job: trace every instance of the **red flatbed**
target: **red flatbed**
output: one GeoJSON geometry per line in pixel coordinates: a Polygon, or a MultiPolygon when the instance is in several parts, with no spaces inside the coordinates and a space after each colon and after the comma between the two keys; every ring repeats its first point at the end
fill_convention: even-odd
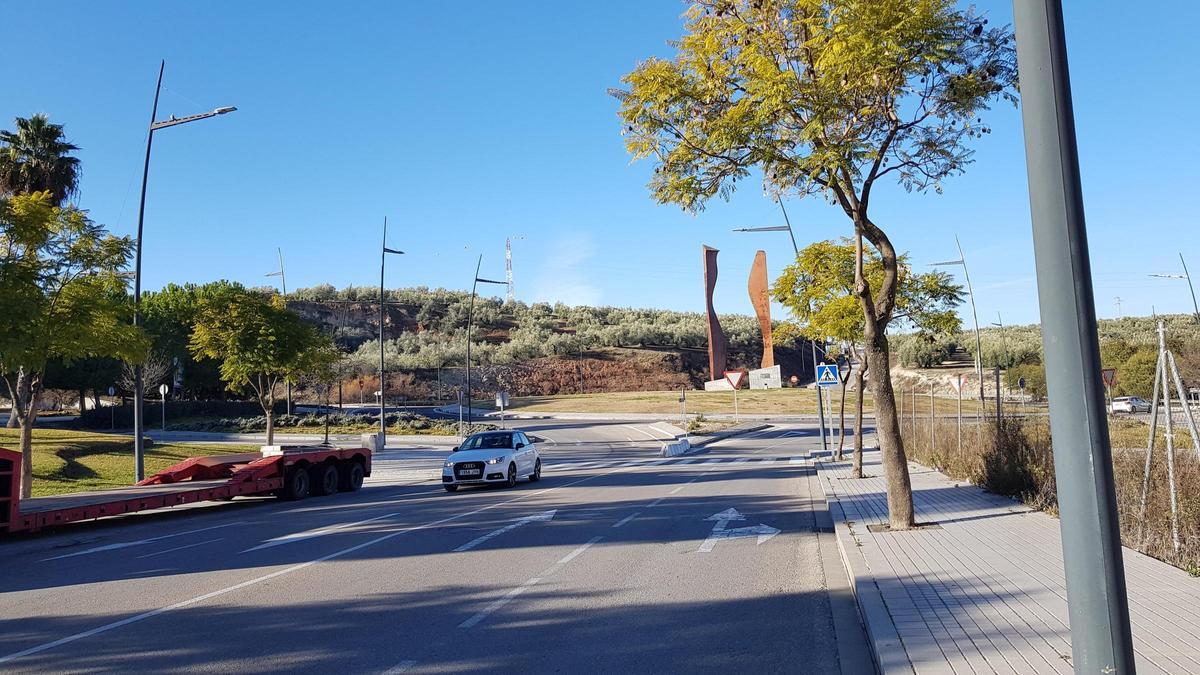
{"type": "Polygon", "coordinates": [[[275,495],[289,499],[357,490],[371,471],[371,450],[363,448],[338,448],[326,446],[264,446],[262,452],[198,457],[185,460],[132,486],[19,500],[19,484],[22,458],[19,452],[0,449],[0,532],[34,531],[49,526],[203,501],[231,499],[236,496],[275,495]]]}

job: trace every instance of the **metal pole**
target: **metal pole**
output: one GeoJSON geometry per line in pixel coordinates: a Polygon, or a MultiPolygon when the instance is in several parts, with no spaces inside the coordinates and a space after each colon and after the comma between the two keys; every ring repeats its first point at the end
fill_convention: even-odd
{"type": "Polygon", "coordinates": [[[1001,393],[1000,370],[999,365],[994,368],[994,378],[996,393],[995,397],[996,403],[996,415],[998,429],[1002,415],[1002,398],[1001,393]]]}
{"type": "Polygon", "coordinates": [[[1162,369],[1156,366],[1151,403],[1149,433],[1145,460],[1138,522],[1139,526],[1138,542],[1140,547],[1144,546],[1144,528],[1150,475],[1154,447],[1156,442],[1158,415],[1160,398],[1160,387],[1162,383],[1162,369]]]}
{"type": "Polygon", "coordinates": [[[385,332],[385,275],[387,232],[387,219],[385,215],[383,223],[383,242],[381,248],[381,276],[379,298],[379,337],[380,407],[380,442],[378,446],[381,450],[386,447],[386,421],[385,398],[385,378],[386,374],[385,367],[384,342],[385,332]]]}
{"type": "Polygon", "coordinates": [[[1169,350],[1167,356],[1169,367],[1174,380],[1179,398],[1181,403],[1185,421],[1187,423],[1192,440],[1193,446],[1193,450],[1200,459],[1200,430],[1198,430],[1190,408],[1190,401],[1184,388],[1182,380],[1173,355],[1169,350]]]}
{"type": "Polygon", "coordinates": [[[162,417],[162,431],[166,432],[165,418],[166,420],[165,398],[166,394],[161,392],[162,417]]]}
{"type": "Polygon", "coordinates": [[[935,407],[934,390],[934,384],[930,381],[930,452],[933,453],[936,448],[935,439],[935,418],[934,411],[935,407]]]}
{"type": "Polygon", "coordinates": [[[1160,351],[1159,366],[1163,383],[1163,405],[1166,413],[1165,422],[1165,444],[1167,461],[1173,552],[1178,556],[1180,544],[1179,538],[1177,494],[1176,486],[1174,452],[1174,438],[1173,415],[1170,392],[1170,380],[1168,376],[1164,331],[1160,322],[1159,336],[1160,344],[1160,351]]]}
{"type": "Polygon", "coordinates": [[[1135,668],[1114,485],[1110,442],[1104,413],[1095,307],[1084,217],[1061,6],[1058,0],[1013,0],[1031,210],[1051,423],[1055,435],[1054,452],[1074,667],[1078,673],[1135,673],[1135,668]]]}
{"type": "Polygon", "coordinates": [[[472,290],[469,302],[469,306],[467,330],[466,369],[466,389],[467,409],[466,413],[468,426],[472,423],[472,417],[471,404],[472,400],[471,381],[471,346],[472,338],[471,334],[473,317],[473,306],[477,287],[479,272],[481,266],[482,254],[480,254],[477,262],[477,266],[473,281],[472,290]]]}
{"type": "Polygon", "coordinates": [[[828,451],[828,445],[826,437],[826,430],[823,403],[823,399],[820,386],[817,380],[817,363],[814,340],[810,340],[811,353],[814,371],[814,380],[817,396],[817,402],[822,449],[823,453],[828,451]]]}
{"type": "Polygon", "coordinates": [[[968,288],[969,299],[971,304],[975,335],[976,349],[975,367],[980,383],[979,394],[982,407],[986,402],[984,393],[981,342],[979,325],[975,301],[973,293],[973,289],[963,251],[957,235],[955,235],[956,246],[960,255],[960,260],[963,268],[964,278],[966,284],[968,288]]]}
{"type": "Polygon", "coordinates": [[[962,384],[961,378],[956,388],[957,398],[957,446],[958,452],[961,456],[962,450],[962,397],[961,388],[962,384]]]}
{"type": "MultiPolygon", "coordinates": [[[[826,430],[825,419],[820,386],[818,384],[817,389],[818,412],[823,452],[828,452],[828,442],[826,436],[826,430]]],[[[788,233],[791,240],[796,258],[799,258],[799,251],[792,227],[785,208],[781,199],[778,203],[785,221],[788,233]]],[[[817,373],[817,363],[815,349],[815,342],[810,339],[810,343],[814,372],[814,382],[816,385],[817,373]]]]}
{"type": "MultiPolygon", "coordinates": [[[[149,167],[154,129],[153,125],[157,114],[157,108],[165,64],[164,59],[160,65],[147,139],[140,199],[137,232],[135,247],[134,298],[133,326],[138,326],[140,317],[142,248],[144,216],[149,167]]],[[[144,445],[143,436],[144,430],[143,407],[144,400],[142,364],[134,364],[134,406],[133,410],[134,430],[135,481],[144,480],[144,445]]]]}
{"type": "MultiPolygon", "coordinates": [[[[286,308],[287,298],[286,278],[284,271],[284,264],[282,256],[281,248],[277,246],[277,251],[279,259],[282,294],[285,308],[286,308]]],[[[293,415],[293,409],[292,383],[289,377],[285,380],[286,388],[286,411],[288,415],[293,415]]]]}
{"type": "Polygon", "coordinates": [[[1187,281],[1193,302],[1194,310],[1194,318],[1197,323],[1200,323],[1200,304],[1197,304],[1197,300],[1193,285],[1182,254],[1181,252],[1179,255],[1184,272],[1184,276],[1187,281]]]}

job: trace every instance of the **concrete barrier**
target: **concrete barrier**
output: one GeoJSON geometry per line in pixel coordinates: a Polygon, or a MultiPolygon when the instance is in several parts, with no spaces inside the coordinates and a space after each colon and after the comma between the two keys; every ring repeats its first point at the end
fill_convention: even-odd
{"type": "Polygon", "coordinates": [[[691,445],[687,439],[682,439],[672,443],[664,443],[661,447],[660,455],[664,457],[673,457],[685,454],[691,449],[691,445]]]}
{"type": "Polygon", "coordinates": [[[370,449],[374,452],[379,452],[383,450],[380,435],[377,433],[365,433],[361,435],[361,442],[363,447],[370,449]]]}

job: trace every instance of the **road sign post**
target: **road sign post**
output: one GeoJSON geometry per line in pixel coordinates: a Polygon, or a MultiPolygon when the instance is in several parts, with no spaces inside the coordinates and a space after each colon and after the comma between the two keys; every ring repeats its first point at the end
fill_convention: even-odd
{"type": "Polygon", "coordinates": [[[509,400],[508,393],[504,391],[496,391],[495,402],[500,409],[501,415],[501,427],[502,429],[506,428],[505,408],[508,404],[509,400]]]}
{"type": "Polygon", "coordinates": [[[929,390],[930,412],[930,452],[933,453],[936,449],[935,425],[936,421],[934,412],[935,408],[934,385],[931,380],[929,390]]]}
{"type": "Polygon", "coordinates": [[[170,388],[166,383],[160,385],[159,392],[161,397],[162,413],[162,431],[166,432],[166,426],[165,422],[166,414],[166,405],[165,407],[166,396],[170,388]]]}
{"type": "Polygon", "coordinates": [[[681,425],[684,431],[684,437],[686,441],[689,438],[686,414],[686,388],[681,386],[681,395],[679,401],[681,404],[681,425]]]}
{"type": "Polygon", "coordinates": [[[746,375],[745,371],[724,371],[724,376],[726,380],[731,386],[733,390],[733,398],[735,418],[735,423],[739,421],[737,393],[740,386],[746,375]]]}
{"type": "Polygon", "coordinates": [[[110,417],[110,431],[115,429],[115,407],[112,398],[115,394],[115,388],[111,386],[106,389],[109,397],[110,417]]]}

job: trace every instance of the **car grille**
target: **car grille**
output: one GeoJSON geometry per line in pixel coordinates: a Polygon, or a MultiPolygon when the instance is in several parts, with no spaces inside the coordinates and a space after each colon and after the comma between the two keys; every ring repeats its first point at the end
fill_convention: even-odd
{"type": "Polygon", "coordinates": [[[454,474],[456,479],[461,480],[479,480],[483,479],[484,462],[461,462],[454,465],[454,474]],[[474,473],[464,475],[462,470],[474,470],[474,473]]]}

